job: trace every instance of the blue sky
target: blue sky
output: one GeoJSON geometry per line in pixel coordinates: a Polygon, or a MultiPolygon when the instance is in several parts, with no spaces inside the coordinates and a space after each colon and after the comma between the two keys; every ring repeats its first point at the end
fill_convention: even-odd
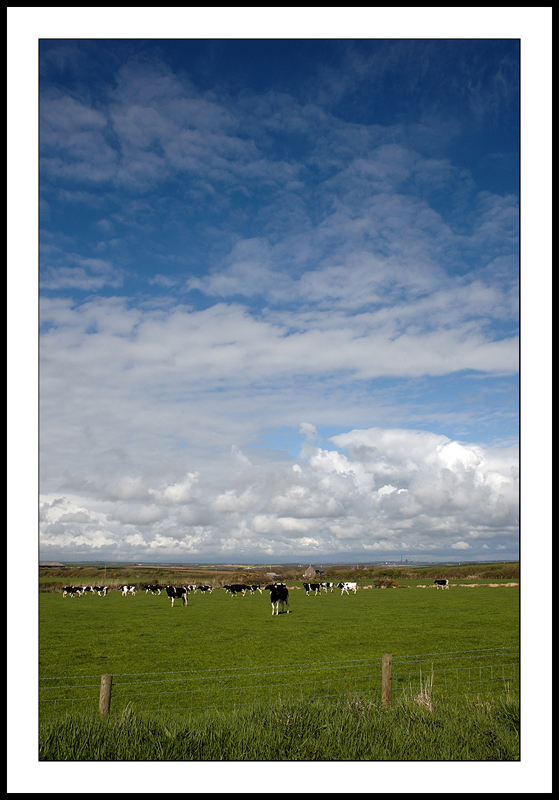
{"type": "Polygon", "coordinates": [[[40,44],[40,420],[41,558],[51,559],[330,561],[511,559],[518,557],[519,42],[515,39],[129,40],[43,39],[40,44]]]}

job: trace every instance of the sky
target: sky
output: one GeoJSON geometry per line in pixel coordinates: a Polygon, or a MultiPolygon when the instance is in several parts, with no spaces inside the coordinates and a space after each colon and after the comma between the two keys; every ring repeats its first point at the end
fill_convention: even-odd
{"type": "Polygon", "coordinates": [[[519,41],[514,39],[104,39],[42,39],[39,47],[40,308],[40,559],[206,562],[453,561],[518,559],[519,201],[519,41]]]}

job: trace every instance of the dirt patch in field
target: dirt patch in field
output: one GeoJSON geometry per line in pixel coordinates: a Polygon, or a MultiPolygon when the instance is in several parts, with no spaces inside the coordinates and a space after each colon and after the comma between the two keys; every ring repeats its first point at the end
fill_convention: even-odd
{"type": "MultiPolygon", "coordinates": [[[[469,584],[449,584],[449,588],[457,587],[464,588],[491,587],[490,588],[506,587],[510,587],[519,586],[519,583],[509,582],[511,583],[505,583],[481,584],[477,583],[469,584]]],[[[439,587],[433,585],[417,585],[416,588],[422,588],[435,589],[439,587]]]]}

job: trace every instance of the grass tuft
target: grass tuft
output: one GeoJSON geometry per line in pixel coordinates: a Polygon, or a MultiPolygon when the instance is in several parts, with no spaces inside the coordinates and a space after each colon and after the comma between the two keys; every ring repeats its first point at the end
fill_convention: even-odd
{"type": "Polygon", "coordinates": [[[457,710],[438,703],[436,708],[403,698],[388,710],[359,695],[351,695],[343,699],[312,701],[293,701],[198,716],[140,714],[130,705],[122,712],[109,720],[93,717],[70,717],[41,723],[39,760],[44,761],[274,761],[380,761],[389,760],[502,761],[517,760],[519,756],[519,701],[502,699],[492,703],[471,702],[466,709],[457,710]]]}

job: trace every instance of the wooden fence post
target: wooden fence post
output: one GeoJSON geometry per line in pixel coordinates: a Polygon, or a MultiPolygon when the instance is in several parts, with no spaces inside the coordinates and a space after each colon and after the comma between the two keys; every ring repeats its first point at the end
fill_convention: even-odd
{"type": "Polygon", "coordinates": [[[385,707],[390,708],[392,696],[392,654],[383,654],[382,659],[382,701],[385,707]]]}
{"type": "Polygon", "coordinates": [[[112,680],[112,675],[108,674],[101,675],[101,682],[99,704],[99,711],[102,716],[109,716],[111,698],[112,680]]]}

